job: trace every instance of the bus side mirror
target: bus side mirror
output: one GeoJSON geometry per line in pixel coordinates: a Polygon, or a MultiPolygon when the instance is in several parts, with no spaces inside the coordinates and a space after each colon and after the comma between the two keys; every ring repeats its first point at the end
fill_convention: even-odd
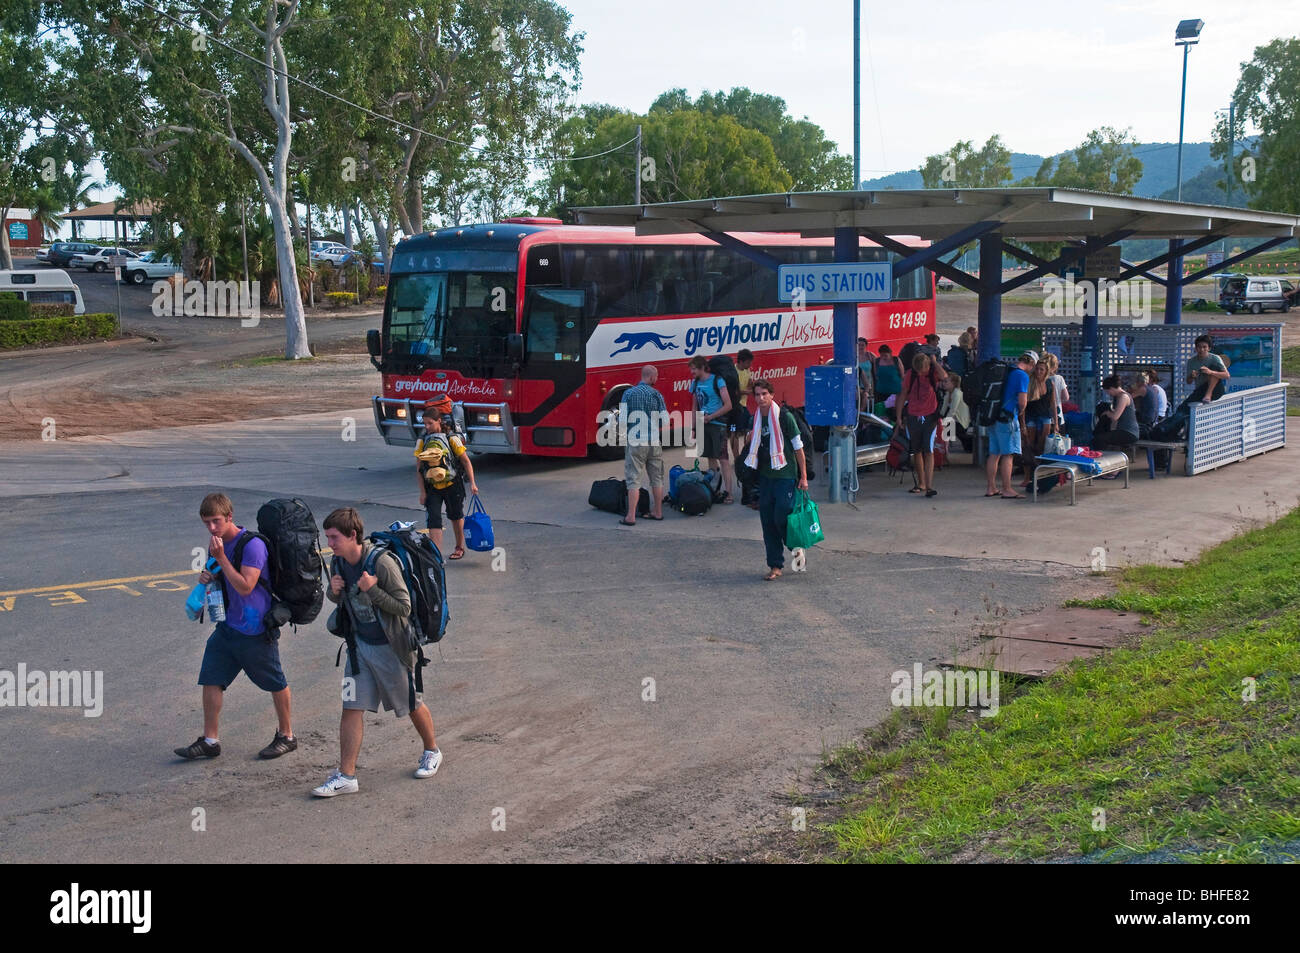
{"type": "Polygon", "coordinates": [[[367,349],[371,359],[372,364],[378,369],[382,370],[380,361],[381,351],[381,337],[379,329],[369,329],[366,336],[367,349]]]}
{"type": "Polygon", "coordinates": [[[506,342],[507,356],[509,360],[516,364],[522,364],[524,359],[524,338],[522,334],[513,333],[506,336],[506,342]]]}

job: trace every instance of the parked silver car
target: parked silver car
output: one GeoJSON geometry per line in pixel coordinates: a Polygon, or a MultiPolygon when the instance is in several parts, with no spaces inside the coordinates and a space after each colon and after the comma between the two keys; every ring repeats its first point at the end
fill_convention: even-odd
{"type": "Polygon", "coordinates": [[[75,255],[70,262],[72,268],[83,268],[100,273],[107,271],[110,266],[110,258],[114,256],[120,256],[133,260],[139,257],[137,253],[125,248],[100,247],[88,252],[75,255]]]}
{"type": "Polygon", "coordinates": [[[143,254],[123,268],[121,279],[124,283],[141,285],[149,281],[169,278],[183,269],[167,255],[158,256],[156,252],[151,251],[143,254]]]}

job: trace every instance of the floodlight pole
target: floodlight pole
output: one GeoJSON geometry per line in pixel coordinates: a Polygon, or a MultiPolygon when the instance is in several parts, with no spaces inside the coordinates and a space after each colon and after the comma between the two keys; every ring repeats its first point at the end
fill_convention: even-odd
{"type": "Polygon", "coordinates": [[[861,188],[860,150],[860,93],[861,89],[860,50],[860,0],[854,0],[854,92],[853,96],[854,110],[854,129],[853,160],[854,176],[852,189],[856,190],[861,188]]]}
{"type": "MultiPolygon", "coordinates": [[[[1182,255],[1173,255],[1168,263],[1164,323],[1168,325],[1176,325],[1181,323],[1183,260],[1182,255]]],[[[1182,179],[1182,155],[1184,131],[1186,83],[1189,42],[1180,42],[1184,52],[1181,93],[1180,98],[1180,121],[1177,160],[1177,201],[1181,201],[1182,179]]],[[[1170,241],[1170,253],[1176,252],[1180,242],[1177,238],[1170,241]]]]}
{"type": "Polygon", "coordinates": [[[1184,55],[1182,77],[1182,86],[1180,100],[1180,122],[1177,161],[1177,200],[1181,202],[1182,174],[1182,155],[1184,135],[1185,102],[1188,55],[1190,44],[1184,42],[1179,45],[1183,45],[1184,55]]]}

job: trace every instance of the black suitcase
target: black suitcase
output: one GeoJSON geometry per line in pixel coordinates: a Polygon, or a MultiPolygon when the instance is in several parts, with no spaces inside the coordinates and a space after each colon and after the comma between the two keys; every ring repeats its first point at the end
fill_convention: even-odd
{"type": "Polygon", "coordinates": [[[591,487],[588,500],[590,505],[600,510],[625,516],[627,509],[627,489],[624,480],[608,479],[594,481],[591,487]]]}

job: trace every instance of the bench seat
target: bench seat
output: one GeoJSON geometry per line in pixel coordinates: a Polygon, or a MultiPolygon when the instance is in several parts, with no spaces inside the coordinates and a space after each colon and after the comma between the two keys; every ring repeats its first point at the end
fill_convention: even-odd
{"type": "Polygon", "coordinates": [[[1148,469],[1150,479],[1155,479],[1156,472],[1155,457],[1155,450],[1167,450],[1171,451],[1165,467],[1166,475],[1171,473],[1173,451],[1187,453],[1187,441],[1166,442],[1157,441],[1149,440],[1139,440],[1133,445],[1136,450],[1145,450],[1147,454],[1148,469]]]}
{"type": "Polygon", "coordinates": [[[1039,476],[1053,473],[1066,473],[1070,486],[1070,504],[1076,505],[1076,486],[1078,481],[1082,480],[1090,483],[1094,478],[1123,471],[1125,488],[1129,488],[1129,458],[1125,453],[1117,451],[1104,451],[1100,457],[1092,458],[1101,468],[1099,473],[1088,473],[1083,466],[1051,460],[1044,460],[1040,456],[1033,473],[1033,499],[1036,503],[1038,496],[1037,487],[1039,476]]]}

